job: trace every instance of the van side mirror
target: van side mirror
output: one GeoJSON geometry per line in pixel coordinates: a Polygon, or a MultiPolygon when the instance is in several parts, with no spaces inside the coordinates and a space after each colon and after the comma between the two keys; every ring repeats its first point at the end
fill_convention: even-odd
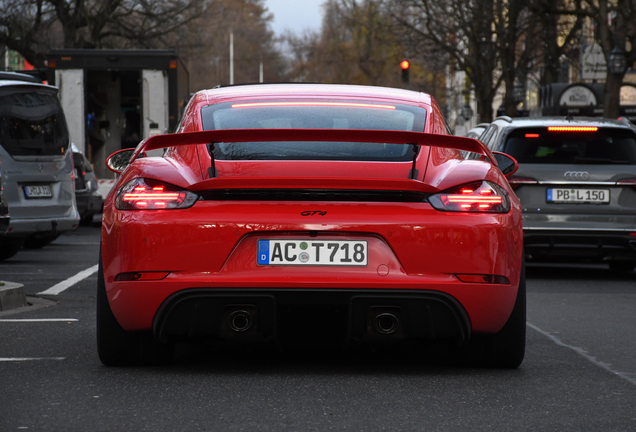
{"type": "Polygon", "coordinates": [[[123,172],[128,165],[133,154],[135,150],[134,147],[130,149],[126,149],[120,150],[112,154],[107,158],[106,162],[106,166],[112,171],[119,174],[119,173],[123,172]]]}
{"type": "Polygon", "coordinates": [[[515,173],[518,169],[518,164],[516,160],[511,156],[501,152],[492,152],[498,165],[498,167],[506,177],[508,177],[515,173]]]}

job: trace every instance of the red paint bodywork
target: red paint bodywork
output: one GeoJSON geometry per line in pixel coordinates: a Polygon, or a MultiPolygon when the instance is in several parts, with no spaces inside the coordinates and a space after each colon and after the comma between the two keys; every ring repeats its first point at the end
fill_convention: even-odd
{"type": "MultiPolygon", "coordinates": [[[[500,170],[489,162],[462,159],[457,149],[424,146],[417,159],[418,179],[408,180],[411,163],[324,161],[215,161],[219,177],[210,179],[208,175],[211,159],[204,143],[170,147],[162,157],[138,158],[124,171],[103,205],[102,256],[107,295],[114,315],[125,330],[151,330],[156,312],[167,297],[176,292],[196,288],[258,288],[319,288],[432,290],[446,293],[458,300],[468,314],[473,333],[496,333],[506,323],[515,302],[522,264],[521,208],[518,200],[500,170]],[[197,192],[217,188],[282,188],[315,187],[353,189],[417,190],[432,193],[475,181],[488,180],[501,186],[510,195],[511,209],[507,214],[445,212],[436,210],[428,203],[399,202],[199,201],[191,208],[181,210],[121,211],[113,205],[118,187],[137,177],[152,178],[197,192]],[[369,264],[365,267],[263,267],[256,264],[256,243],[259,238],[307,238],[310,232],[323,239],[365,239],[369,246],[369,264]],[[170,271],[164,280],[114,282],[115,276],[122,272],[170,271]],[[511,284],[463,283],[454,274],[480,274],[505,276],[511,284]],[[327,212],[304,216],[307,211],[327,212]]],[[[432,139],[481,146],[478,141],[444,136],[446,129],[438,105],[428,95],[400,90],[350,86],[268,85],[202,91],[192,97],[181,122],[180,133],[202,131],[201,108],[212,103],[278,99],[346,99],[416,105],[428,111],[425,132],[432,139]]],[[[137,154],[152,147],[151,139],[137,148],[137,154]]],[[[482,145],[482,153],[491,155],[482,145]]]]}

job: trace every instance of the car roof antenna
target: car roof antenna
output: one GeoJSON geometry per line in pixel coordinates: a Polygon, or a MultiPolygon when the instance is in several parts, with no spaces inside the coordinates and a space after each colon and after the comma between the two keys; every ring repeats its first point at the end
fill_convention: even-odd
{"type": "Polygon", "coordinates": [[[216,169],[215,164],[214,152],[215,148],[214,143],[209,143],[209,152],[211,156],[211,165],[208,169],[208,172],[209,178],[214,178],[218,177],[218,173],[216,169]]]}
{"type": "Polygon", "coordinates": [[[414,153],[413,157],[413,161],[412,168],[409,175],[409,179],[417,179],[418,175],[418,171],[416,168],[416,161],[418,153],[418,146],[414,143],[412,149],[414,153]]]}

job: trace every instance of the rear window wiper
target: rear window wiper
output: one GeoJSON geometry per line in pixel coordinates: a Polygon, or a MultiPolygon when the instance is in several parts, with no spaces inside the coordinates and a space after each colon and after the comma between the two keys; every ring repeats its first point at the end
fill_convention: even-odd
{"type": "Polygon", "coordinates": [[[578,157],[578,156],[574,158],[574,163],[579,164],[630,164],[630,161],[624,160],[613,160],[605,158],[592,158],[578,157]]]}

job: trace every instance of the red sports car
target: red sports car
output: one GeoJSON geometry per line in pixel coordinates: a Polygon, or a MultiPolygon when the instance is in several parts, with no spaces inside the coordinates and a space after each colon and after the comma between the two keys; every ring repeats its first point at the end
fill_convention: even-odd
{"type": "Polygon", "coordinates": [[[97,343],[100,360],[107,365],[168,361],[175,343],[207,341],[218,343],[275,344],[282,348],[295,343],[312,345],[387,344],[409,340],[450,345],[455,356],[474,365],[514,368],[522,362],[525,349],[525,292],[520,203],[505,178],[517,169],[515,160],[503,154],[493,154],[477,140],[449,135],[438,103],[428,94],[396,89],[345,85],[275,84],[222,87],[196,93],[187,105],[176,134],[153,136],[134,148],[113,154],[106,163],[120,175],[104,206],[97,303],[97,343]],[[481,159],[464,160],[462,152],[481,153],[481,159]],[[163,156],[149,156],[162,148],[163,156]]]}

